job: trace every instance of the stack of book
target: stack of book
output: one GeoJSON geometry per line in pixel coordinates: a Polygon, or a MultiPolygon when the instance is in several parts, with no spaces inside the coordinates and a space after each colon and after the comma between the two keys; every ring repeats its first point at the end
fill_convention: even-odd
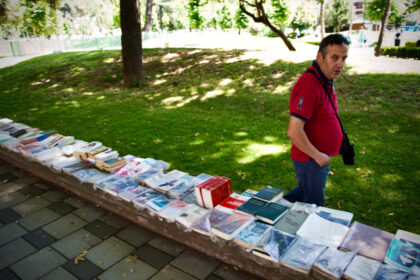
{"type": "Polygon", "coordinates": [[[221,176],[213,176],[203,173],[197,176],[192,176],[186,172],[174,169],[168,172],[169,164],[161,160],[137,157],[130,155],[122,156],[117,152],[97,141],[89,142],[75,139],[71,136],[64,136],[53,130],[45,131],[22,124],[3,117],[0,121],[0,147],[19,153],[31,161],[37,161],[57,172],[65,173],[117,199],[121,199],[130,203],[140,211],[147,211],[153,215],[157,215],[167,222],[176,222],[187,231],[191,230],[216,239],[231,240],[232,244],[242,247],[246,252],[286,267],[306,275],[312,271],[314,276],[323,279],[420,279],[420,235],[401,230],[394,234],[366,225],[356,221],[352,223],[353,214],[345,211],[296,202],[292,203],[282,199],[283,189],[267,186],[259,191],[250,189],[240,194],[233,193],[231,179],[221,176]]]}

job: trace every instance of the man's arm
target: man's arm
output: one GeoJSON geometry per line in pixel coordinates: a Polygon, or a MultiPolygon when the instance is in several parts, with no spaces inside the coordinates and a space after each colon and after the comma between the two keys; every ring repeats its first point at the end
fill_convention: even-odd
{"type": "Polygon", "coordinates": [[[294,116],[291,116],[287,132],[289,137],[294,145],[300,150],[316,161],[320,166],[325,166],[329,164],[330,160],[329,156],[324,153],[320,152],[309,140],[304,130],[305,121],[294,116]]]}

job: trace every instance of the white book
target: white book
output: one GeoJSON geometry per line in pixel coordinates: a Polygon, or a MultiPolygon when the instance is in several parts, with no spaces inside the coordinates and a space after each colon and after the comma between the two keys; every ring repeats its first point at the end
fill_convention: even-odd
{"type": "Polygon", "coordinates": [[[6,124],[10,124],[13,123],[13,120],[7,118],[4,118],[0,119],[0,125],[6,124]]]}
{"type": "Polygon", "coordinates": [[[188,174],[188,173],[175,169],[165,174],[168,177],[179,179],[180,179],[186,175],[188,174]]]}
{"type": "Polygon", "coordinates": [[[108,150],[95,155],[95,159],[98,160],[104,160],[117,157],[119,156],[118,152],[111,149],[108,150]]]}
{"type": "Polygon", "coordinates": [[[146,190],[148,191],[143,192],[132,200],[133,205],[138,209],[144,209],[146,204],[150,201],[162,195],[163,194],[153,189],[146,190]]]}
{"type": "Polygon", "coordinates": [[[145,185],[150,186],[148,187],[154,188],[158,187],[163,181],[167,179],[167,177],[161,172],[157,173],[156,173],[153,175],[144,180],[145,185]]]}
{"type": "Polygon", "coordinates": [[[188,229],[190,230],[191,229],[193,224],[196,222],[207,213],[208,213],[208,210],[193,204],[191,204],[186,207],[184,211],[177,216],[175,220],[179,223],[184,226],[188,229]]]}
{"type": "Polygon", "coordinates": [[[399,229],[398,229],[396,233],[395,238],[409,245],[417,248],[420,249],[420,235],[410,232],[399,229]]]}
{"type": "Polygon", "coordinates": [[[54,147],[39,153],[38,153],[33,156],[39,161],[46,161],[51,160],[58,157],[63,155],[63,154],[59,148],[54,147]]]}
{"type": "Polygon", "coordinates": [[[296,235],[311,241],[312,242],[324,245],[330,247],[336,248],[341,245],[349,229],[348,227],[338,223],[332,222],[323,218],[319,216],[315,213],[311,213],[296,233],[296,235]]]}
{"type": "Polygon", "coordinates": [[[346,279],[359,280],[372,280],[381,265],[381,262],[361,256],[362,255],[356,255],[352,260],[349,265],[346,269],[344,274],[344,278],[346,279]]]}
{"type": "Polygon", "coordinates": [[[353,213],[341,210],[340,210],[319,206],[317,209],[316,213],[320,216],[330,221],[342,224],[346,226],[349,226],[353,218],[353,213]]]}
{"type": "Polygon", "coordinates": [[[141,186],[137,186],[135,187],[130,187],[122,190],[118,195],[123,199],[130,202],[131,201],[135,199],[137,196],[150,189],[141,186]]]}
{"type": "Polygon", "coordinates": [[[190,206],[190,204],[181,200],[180,200],[177,199],[172,202],[166,207],[161,211],[159,212],[159,216],[165,219],[169,222],[174,222],[176,217],[182,213],[189,204],[190,206]]]}
{"type": "Polygon", "coordinates": [[[146,203],[146,206],[154,212],[157,213],[164,209],[172,202],[176,200],[175,199],[170,197],[167,195],[162,195],[146,203]]]}
{"type": "Polygon", "coordinates": [[[74,143],[61,147],[61,149],[65,155],[70,156],[74,153],[73,152],[88,144],[88,142],[80,140],[75,140],[74,143]]]}

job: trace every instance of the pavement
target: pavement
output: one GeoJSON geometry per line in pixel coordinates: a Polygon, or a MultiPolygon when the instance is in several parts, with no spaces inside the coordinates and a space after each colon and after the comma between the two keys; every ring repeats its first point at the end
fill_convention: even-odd
{"type": "Polygon", "coordinates": [[[181,280],[193,280],[198,279],[219,280],[260,279],[243,272],[230,265],[195,251],[139,226],[82,200],[51,185],[46,184],[35,177],[11,166],[0,159],[0,280],[26,279],[83,280],[93,279],[106,280],[122,279],[181,280]]]}

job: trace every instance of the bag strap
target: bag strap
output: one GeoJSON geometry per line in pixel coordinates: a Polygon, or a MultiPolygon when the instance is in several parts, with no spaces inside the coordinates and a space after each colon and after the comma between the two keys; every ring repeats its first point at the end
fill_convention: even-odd
{"type": "Polygon", "coordinates": [[[328,97],[331,104],[335,112],[335,114],[338,120],[342,131],[345,132],[344,128],[340,119],[338,115],[337,109],[336,108],[332,100],[332,98],[330,92],[329,92],[327,87],[321,80],[317,74],[313,69],[307,69],[306,72],[313,74],[318,80],[323,87],[325,92],[328,97]]]}

